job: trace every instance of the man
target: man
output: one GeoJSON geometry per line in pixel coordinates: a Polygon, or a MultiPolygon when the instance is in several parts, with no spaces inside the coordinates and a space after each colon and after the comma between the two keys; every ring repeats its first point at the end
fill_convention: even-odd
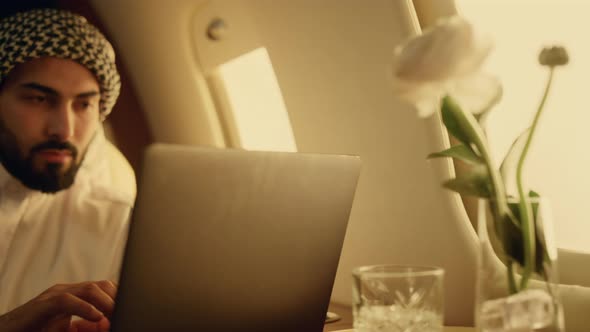
{"type": "Polygon", "coordinates": [[[102,122],[111,110],[119,93],[120,83],[112,47],[100,32],[79,15],[51,9],[36,9],[3,19],[0,23],[0,313],[0,331],[96,331],[108,329],[108,316],[113,308],[116,287],[119,265],[125,241],[129,215],[135,196],[135,179],[129,166],[116,149],[103,137],[102,122]],[[75,315],[82,319],[70,320],[75,315]]]}

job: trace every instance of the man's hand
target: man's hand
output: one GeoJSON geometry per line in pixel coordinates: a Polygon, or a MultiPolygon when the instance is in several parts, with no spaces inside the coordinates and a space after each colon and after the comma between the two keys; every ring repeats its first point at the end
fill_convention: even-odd
{"type": "Polygon", "coordinates": [[[108,331],[110,325],[108,319],[113,311],[117,285],[110,281],[96,281],[71,284],[56,285],[48,289],[30,301],[6,314],[0,317],[0,332],[28,332],[32,331],[53,332],[97,332],[108,331]],[[72,321],[72,316],[78,316],[82,319],[72,321]]]}

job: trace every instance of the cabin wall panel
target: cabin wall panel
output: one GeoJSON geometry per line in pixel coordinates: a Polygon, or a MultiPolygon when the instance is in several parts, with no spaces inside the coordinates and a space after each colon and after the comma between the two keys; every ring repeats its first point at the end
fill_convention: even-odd
{"type": "Polygon", "coordinates": [[[171,143],[214,146],[221,147],[225,146],[222,130],[210,96],[209,91],[193,50],[191,20],[194,13],[205,1],[177,0],[164,3],[159,0],[91,0],[91,3],[112,35],[130,72],[130,77],[136,87],[141,104],[146,113],[147,119],[155,141],[171,143]]]}
{"type": "Polygon", "coordinates": [[[474,231],[469,225],[458,197],[440,188],[441,178],[452,173],[447,163],[429,162],[424,157],[444,140],[432,136],[439,119],[419,120],[413,109],[399,103],[392,95],[389,76],[391,55],[396,45],[418,30],[411,4],[407,1],[377,0],[366,1],[344,0],[304,0],[292,1],[259,0],[251,2],[251,14],[263,43],[268,48],[288,109],[299,150],[306,152],[340,153],[360,155],[364,163],[333,292],[333,301],[351,303],[351,271],[354,266],[380,263],[438,265],[446,268],[447,288],[446,318],[448,324],[469,325],[472,320],[476,256],[474,231]]]}
{"type": "MultiPolygon", "coordinates": [[[[258,42],[267,47],[281,88],[299,151],[307,152],[355,154],[361,156],[363,167],[333,291],[333,301],[351,303],[352,267],[376,263],[438,265],[446,269],[446,323],[456,325],[472,325],[476,253],[476,238],[458,197],[440,187],[441,180],[453,173],[450,165],[442,161],[427,161],[424,156],[440,147],[446,138],[434,137],[439,119],[420,120],[413,110],[394,99],[390,87],[390,60],[394,47],[418,30],[410,0],[234,0],[255,23],[258,42]]],[[[191,30],[191,18],[206,1],[174,0],[163,5],[160,0],[92,0],[93,4],[111,31],[126,63],[156,141],[201,145],[224,146],[223,134],[205,78],[191,41],[194,33],[204,32],[191,30]]]]}

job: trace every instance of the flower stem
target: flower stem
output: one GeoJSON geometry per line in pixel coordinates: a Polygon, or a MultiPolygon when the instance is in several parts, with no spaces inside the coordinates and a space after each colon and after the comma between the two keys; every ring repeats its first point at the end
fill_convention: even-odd
{"type": "MultiPolygon", "coordinates": [[[[447,95],[443,99],[443,113],[443,122],[444,120],[444,111],[449,112],[463,130],[463,140],[464,144],[474,147],[480,157],[483,159],[490,178],[490,190],[489,205],[493,215],[495,229],[498,237],[505,249],[507,240],[506,235],[505,224],[511,221],[511,212],[508,206],[505,187],[498,169],[495,166],[488,147],[485,134],[483,130],[479,125],[476,118],[469,112],[465,112],[456,104],[451,96],[447,95]]],[[[508,272],[509,283],[515,286],[510,289],[516,291],[516,284],[513,267],[509,265],[508,272]]],[[[449,124],[445,123],[448,129],[449,124]]]]}
{"type": "MultiPolygon", "coordinates": [[[[494,217],[502,218],[508,214],[509,210],[506,197],[506,191],[500,174],[498,170],[495,166],[490,153],[488,145],[486,143],[486,136],[476,119],[470,112],[465,112],[461,110],[455,115],[463,117],[462,121],[466,122],[466,126],[469,130],[469,136],[472,143],[476,146],[479,153],[485,164],[490,176],[492,190],[494,197],[492,198],[495,202],[496,211],[498,215],[494,217]]],[[[500,219],[496,220],[501,224],[500,219]]],[[[450,96],[445,97],[450,99],[450,96]]]]}
{"type": "Polygon", "coordinates": [[[536,246],[535,237],[535,223],[533,217],[532,208],[524,189],[522,178],[522,172],[525,160],[534,134],[548,95],[551,85],[553,79],[554,67],[550,67],[549,75],[545,90],[534,119],[526,142],[517,165],[516,176],[516,182],[520,199],[519,203],[519,207],[521,226],[523,237],[523,242],[524,264],[520,289],[525,289],[531,274],[535,269],[536,246]]]}
{"type": "Polygon", "coordinates": [[[508,258],[507,264],[508,282],[508,283],[510,294],[516,294],[518,290],[515,279],[515,275],[514,271],[513,266],[514,263],[512,259],[508,258]]]}

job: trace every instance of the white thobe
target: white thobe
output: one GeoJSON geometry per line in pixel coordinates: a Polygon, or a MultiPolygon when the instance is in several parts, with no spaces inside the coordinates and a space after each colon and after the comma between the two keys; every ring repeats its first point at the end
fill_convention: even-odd
{"type": "MultiPolygon", "coordinates": [[[[119,267],[126,239],[130,212],[135,198],[135,178],[131,170],[124,173],[128,181],[123,185],[115,180],[117,167],[109,157],[114,147],[108,143],[100,131],[89,146],[88,152],[72,186],[55,194],[46,194],[26,188],[0,165],[0,315],[26,302],[54,284],[108,279],[117,280],[119,267]]],[[[128,163],[121,168],[130,170],[128,163]]]]}

